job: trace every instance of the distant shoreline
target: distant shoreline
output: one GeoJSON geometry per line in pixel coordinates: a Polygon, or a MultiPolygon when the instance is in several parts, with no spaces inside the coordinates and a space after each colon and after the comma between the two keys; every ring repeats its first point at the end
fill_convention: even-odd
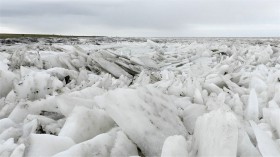
{"type": "Polygon", "coordinates": [[[87,38],[101,37],[124,38],[142,38],[155,39],[159,38],[158,39],[168,38],[166,39],[188,39],[203,38],[208,39],[206,38],[213,39],[226,39],[230,38],[235,39],[250,39],[255,38],[259,39],[276,38],[280,38],[280,36],[278,37],[135,37],[123,36],[125,37],[117,36],[97,36],[75,35],[67,35],[49,34],[22,34],[4,33],[0,33],[0,39],[15,38],[26,38],[30,37],[31,38],[76,38],[80,37],[87,38]]]}
{"type": "Polygon", "coordinates": [[[69,35],[65,35],[49,34],[16,34],[4,33],[0,33],[0,39],[13,38],[24,38],[28,37],[39,38],[46,38],[50,37],[63,38],[80,37],[103,37],[101,36],[83,36],[69,35]]]}

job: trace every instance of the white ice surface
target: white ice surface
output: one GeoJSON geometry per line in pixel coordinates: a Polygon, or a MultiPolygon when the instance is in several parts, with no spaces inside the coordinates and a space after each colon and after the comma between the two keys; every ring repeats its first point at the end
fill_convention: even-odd
{"type": "Polygon", "coordinates": [[[70,38],[34,38],[0,39],[0,157],[53,156],[146,156],[236,156],[240,157],[279,156],[280,142],[280,40],[276,38],[156,38],[72,37],[70,38]]]}
{"type": "Polygon", "coordinates": [[[186,137],[187,132],[185,128],[179,118],[175,108],[172,104],[172,99],[158,90],[154,88],[138,88],[136,89],[119,89],[109,92],[104,95],[100,96],[95,99],[98,104],[105,105],[108,113],[112,118],[120,127],[137,145],[141,149],[145,155],[150,156],[157,156],[161,154],[161,149],[165,139],[169,136],[174,135],[182,135],[186,137]]]}
{"type": "Polygon", "coordinates": [[[31,134],[28,141],[28,145],[30,145],[26,148],[27,150],[27,154],[24,156],[29,157],[44,157],[51,156],[57,153],[65,150],[75,144],[72,139],[71,139],[67,137],[61,137],[52,135],[42,134],[31,134]]]}
{"type": "Polygon", "coordinates": [[[58,136],[63,136],[68,137],[74,140],[76,144],[90,139],[99,134],[104,133],[111,129],[115,124],[114,122],[103,110],[99,109],[89,109],[85,107],[80,106],[76,106],[72,111],[71,113],[67,118],[65,123],[58,136]]]}
{"type": "Polygon", "coordinates": [[[66,150],[53,156],[54,157],[63,157],[92,156],[98,157],[113,156],[111,157],[117,156],[115,157],[122,156],[127,156],[138,155],[137,150],[137,149],[134,143],[132,143],[122,131],[118,129],[114,129],[106,133],[100,134],[97,136],[87,141],[78,144],[73,146],[66,150]]]}
{"type": "Polygon", "coordinates": [[[220,110],[213,111],[202,116],[198,118],[196,122],[194,136],[196,141],[198,152],[198,156],[220,156],[235,157],[237,153],[238,130],[237,121],[236,117],[235,116],[231,111],[227,111],[219,109],[220,110]]]}
{"type": "Polygon", "coordinates": [[[171,136],[166,139],[163,146],[162,151],[161,157],[188,157],[188,153],[187,148],[188,146],[186,140],[183,136],[179,135],[173,135],[175,136],[171,136]]]}

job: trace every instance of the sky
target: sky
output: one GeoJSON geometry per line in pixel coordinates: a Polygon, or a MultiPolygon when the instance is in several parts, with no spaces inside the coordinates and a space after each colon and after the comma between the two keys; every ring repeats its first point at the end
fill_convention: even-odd
{"type": "Polygon", "coordinates": [[[0,33],[30,33],[51,34],[74,35],[88,35],[144,37],[280,37],[280,0],[0,0],[0,33]]]}

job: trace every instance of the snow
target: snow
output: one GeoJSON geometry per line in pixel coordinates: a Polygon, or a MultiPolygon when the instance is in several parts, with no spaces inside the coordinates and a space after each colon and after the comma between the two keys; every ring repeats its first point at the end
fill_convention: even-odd
{"type": "Polygon", "coordinates": [[[70,38],[41,38],[35,39],[29,38],[9,39],[13,44],[8,44],[4,38],[0,40],[0,156],[6,157],[53,156],[57,157],[96,156],[188,156],[192,157],[205,156],[236,156],[240,157],[257,156],[280,156],[280,50],[280,38],[274,38],[135,38],[95,37],[83,38],[72,37],[70,38]]]}

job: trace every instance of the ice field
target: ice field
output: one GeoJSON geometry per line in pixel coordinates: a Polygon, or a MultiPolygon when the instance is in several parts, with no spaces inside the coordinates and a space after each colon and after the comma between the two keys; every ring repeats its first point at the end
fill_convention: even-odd
{"type": "Polygon", "coordinates": [[[151,157],[155,156],[170,157],[280,157],[280,38],[140,38],[120,38],[96,37],[94,38],[38,38],[0,39],[0,157],[113,157],[136,156],[151,157]]]}

